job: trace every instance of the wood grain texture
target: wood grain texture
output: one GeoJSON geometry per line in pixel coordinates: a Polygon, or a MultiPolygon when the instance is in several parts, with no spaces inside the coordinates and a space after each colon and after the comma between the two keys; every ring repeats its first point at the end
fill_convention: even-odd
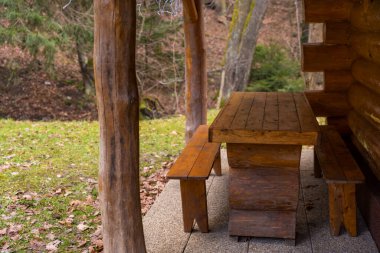
{"type": "Polygon", "coordinates": [[[327,0],[321,0],[317,1],[313,0],[303,0],[304,6],[305,23],[321,23],[341,21],[346,21],[350,20],[351,11],[353,6],[354,1],[348,0],[333,0],[335,1],[327,0]]]}
{"type": "Polygon", "coordinates": [[[191,17],[189,18],[185,18],[184,22],[185,44],[185,71],[186,95],[185,99],[186,109],[186,141],[189,140],[199,125],[206,124],[207,118],[207,84],[206,61],[205,46],[204,31],[203,2],[200,0],[185,0],[192,2],[183,5],[183,13],[184,17],[191,17]],[[194,6],[197,14],[197,19],[191,18],[194,14],[194,6]]]}
{"type": "Polygon", "coordinates": [[[351,107],[348,101],[347,95],[346,93],[336,92],[312,91],[309,91],[304,93],[305,94],[309,102],[314,113],[316,117],[340,116],[346,116],[351,109],[351,107]]]}
{"type": "Polygon", "coordinates": [[[299,164],[300,160],[302,146],[298,145],[279,145],[257,144],[241,144],[227,143],[227,154],[228,160],[230,167],[235,168],[250,168],[258,166],[269,166],[288,167],[299,168],[299,164]]]}
{"type": "Polygon", "coordinates": [[[343,223],[347,231],[350,236],[355,237],[357,236],[357,230],[356,199],[356,191],[355,187],[357,187],[353,184],[345,184],[347,185],[343,185],[343,191],[344,195],[343,200],[343,223]]]}
{"type": "Polygon", "coordinates": [[[331,234],[335,236],[339,236],[342,225],[345,227],[349,235],[354,237],[357,236],[356,199],[356,193],[355,184],[328,184],[329,198],[329,212],[330,226],[331,234]]]}
{"type": "Polygon", "coordinates": [[[352,35],[351,41],[351,45],[358,55],[370,61],[380,64],[380,33],[356,33],[352,35]]]}
{"type": "Polygon", "coordinates": [[[111,0],[100,0],[94,2],[95,28],[94,36],[95,78],[100,131],[100,154],[99,177],[100,206],[102,217],[102,225],[104,252],[146,252],[143,231],[141,214],[139,180],[139,99],[135,67],[136,10],[136,2],[132,0],[121,1],[111,0]]]}
{"type": "Polygon", "coordinates": [[[334,128],[328,127],[321,127],[320,138],[320,143],[316,146],[315,150],[318,158],[319,163],[323,172],[324,179],[329,183],[351,183],[349,184],[357,183],[361,183],[365,180],[364,176],[356,162],[353,158],[351,154],[338,132],[334,128]]]}
{"type": "Polygon", "coordinates": [[[373,1],[358,1],[354,6],[352,10],[351,16],[351,20],[352,26],[356,29],[361,31],[372,32],[380,32],[380,14],[379,16],[380,8],[380,2],[377,0],[373,1]]]}
{"type": "Polygon", "coordinates": [[[313,145],[316,141],[318,129],[318,124],[308,102],[303,94],[291,93],[250,93],[238,92],[232,94],[227,104],[219,114],[210,127],[209,136],[211,142],[244,143],[269,144],[276,144],[313,145]],[[251,105],[250,111],[247,109],[251,105]]]}
{"type": "Polygon", "coordinates": [[[337,44],[348,45],[350,42],[352,32],[350,23],[348,22],[329,22],[324,24],[323,31],[323,39],[324,43],[329,44],[337,44]]]}
{"type": "Polygon", "coordinates": [[[215,161],[220,155],[220,143],[208,143],[208,129],[209,129],[207,125],[200,125],[197,129],[193,136],[170,169],[166,176],[167,178],[172,179],[183,179],[204,180],[208,178],[215,161]]]}
{"type": "Polygon", "coordinates": [[[229,204],[230,208],[240,210],[258,210],[265,211],[269,210],[286,211],[296,211],[298,203],[299,191],[299,168],[264,167],[253,167],[249,169],[236,168],[230,167],[229,192],[229,204]]]}
{"type": "Polygon", "coordinates": [[[348,95],[349,101],[353,108],[361,115],[377,128],[378,131],[380,131],[380,95],[373,92],[361,85],[353,85],[350,89],[348,95]]]}
{"type": "Polygon", "coordinates": [[[290,211],[257,211],[237,210],[231,209],[229,217],[229,234],[232,235],[244,236],[267,237],[284,238],[291,239],[295,239],[296,231],[296,212],[290,211]]]}
{"type": "Polygon", "coordinates": [[[350,111],[348,118],[349,125],[353,132],[356,138],[369,154],[373,160],[374,164],[372,171],[379,180],[380,178],[380,142],[377,140],[380,140],[380,131],[374,127],[371,123],[354,111],[350,111]]]}
{"type": "Polygon", "coordinates": [[[356,52],[346,45],[331,45],[320,43],[309,43],[307,44],[303,44],[302,51],[302,70],[306,72],[318,72],[328,70],[349,70],[353,61],[356,57],[356,52]]]}
{"type": "Polygon", "coordinates": [[[324,91],[327,92],[340,92],[347,91],[351,85],[355,82],[354,78],[349,70],[339,70],[335,71],[324,71],[324,91]]]}
{"type": "Polygon", "coordinates": [[[342,185],[334,184],[329,184],[328,186],[329,202],[329,213],[330,231],[332,235],[337,236],[340,234],[340,231],[343,224],[343,214],[342,216],[343,210],[342,204],[343,200],[343,187],[342,185]]]}
{"type": "Polygon", "coordinates": [[[194,220],[196,221],[202,233],[207,233],[209,229],[208,226],[207,201],[205,180],[198,181],[194,180],[180,180],[181,193],[182,207],[183,216],[184,232],[191,232],[192,230],[194,220]]]}
{"type": "Polygon", "coordinates": [[[372,91],[380,95],[380,65],[364,59],[360,58],[353,63],[352,68],[352,74],[357,81],[358,81],[372,91]]]}

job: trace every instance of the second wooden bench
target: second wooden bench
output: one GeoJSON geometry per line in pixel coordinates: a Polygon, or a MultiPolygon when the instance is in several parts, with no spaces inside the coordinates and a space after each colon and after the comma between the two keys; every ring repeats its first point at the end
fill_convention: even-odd
{"type": "Polygon", "coordinates": [[[341,227],[343,224],[350,236],[357,236],[356,205],[356,184],[364,182],[365,178],[357,164],[351,155],[340,135],[334,128],[327,126],[322,126],[319,138],[319,143],[315,148],[314,173],[316,177],[321,177],[322,174],[328,185],[329,201],[329,209],[330,229],[332,234],[336,236],[339,235],[341,227]]]}
{"type": "Polygon", "coordinates": [[[191,232],[194,220],[196,220],[197,223],[201,232],[208,232],[208,218],[207,209],[206,186],[205,182],[208,178],[213,167],[216,175],[221,175],[220,143],[212,143],[208,142],[208,125],[200,125],[180,155],[167,174],[167,179],[179,179],[181,192],[182,206],[184,229],[185,232],[191,232]]]}

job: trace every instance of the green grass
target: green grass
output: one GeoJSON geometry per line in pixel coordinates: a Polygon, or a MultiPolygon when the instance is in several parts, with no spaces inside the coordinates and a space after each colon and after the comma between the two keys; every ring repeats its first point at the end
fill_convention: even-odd
{"type": "MultiPolygon", "coordinates": [[[[58,249],[65,252],[77,252],[85,249],[94,244],[93,234],[101,223],[98,208],[96,179],[98,174],[99,138],[98,122],[39,122],[0,120],[0,250],[5,247],[13,251],[45,251],[48,243],[58,239],[60,242],[58,249]],[[83,231],[76,227],[82,222],[89,228],[83,231]],[[13,233],[9,233],[9,228],[15,228],[16,225],[22,225],[13,233]],[[7,227],[7,235],[1,233],[7,227]]],[[[185,120],[183,116],[170,117],[172,118],[153,120],[145,120],[140,122],[140,171],[143,176],[148,176],[161,167],[164,162],[174,159],[184,147],[184,130],[185,120]]],[[[210,111],[209,116],[209,123],[216,115],[217,111],[210,111]]]]}

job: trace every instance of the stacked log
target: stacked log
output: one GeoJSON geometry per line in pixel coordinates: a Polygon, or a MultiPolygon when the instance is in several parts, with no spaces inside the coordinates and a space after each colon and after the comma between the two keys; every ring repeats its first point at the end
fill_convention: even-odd
{"type": "Polygon", "coordinates": [[[311,23],[323,23],[323,42],[318,44],[303,44],[302,70],[308,72],[324,72],[324,91],[320,92],[307,92],[307,96],[316,116],[327,118],[327,123],[335,126],[341,134],[350,133],[347,121],[347,114],[351,109],[347,97],[347,91],[354,82],[354,78],[351,74],[351,66],[353,62],[357,57],[356,51],[352,49],[350,43],[352,35],[350,20],[352,9],[354,5],[354,1],[346,0],[338,0],[334,1],[324,0],[318,1],[308,0],[304,0],[305,14],[305,21],[311,23]]]}
{"type": "Polygon", "coordinates": [[[361,164],[366,176],[366,183],[359,187],[358,192],[359,207],[368,225],[372,235],[378,246],[380,245],[379,221],[380,191],[378,186],[380,178],[380,13],[380,0],[338,0],[334,1],[324,0],[315,1],[311,0],[304,0],[305,12],[305,22],[311,22],[324,23],[323,43],[319,45],[304,45],[303,67],[304,71],[324,71],[324,91],[317,93],[308,93],[308,98],[313,109],[318,116],[327,116],[327,123],[338,128],[341,133],[345,133],[350,130],[352,143],[362,157],[361,161],[366,161],[361,164]],[[349,109],[343,110],[340,96],[346,96],[349,109]],[[337,115],[338,107],[341,115],[337,115]],[[329,96],[330,100],[322,97],[329,96]]]}

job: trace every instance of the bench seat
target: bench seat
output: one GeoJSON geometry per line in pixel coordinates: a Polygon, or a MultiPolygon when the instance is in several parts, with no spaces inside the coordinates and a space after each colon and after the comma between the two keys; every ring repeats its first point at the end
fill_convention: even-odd
{"type": "Polygon", "coordinates": [[[182,204],[182,208],[184,227],[184,232],[191,232],[194,220],[196,220],[197,223],[201,232],[208,232],[207,198],[206,197],[206,186],[205,182],[209,176],[213,167],[216,175],[221,175],[220,143],[212,143],[208,142],[208,126],[206,125],[199,126],[178,158],[172,166],[167,174],[167,179],[179,179],[180,183],[182,204]]]}
{"type": "Polygon", "coordinates": [[[339,235],[341,227],[343,224],[350,236],[357,236],[356,205],[356,184],[363,183],[365,179],[363,174],[345,144],[339,133],[334,128],[327,126],[322,126],[319,138],[319,143],[315,148],[314,175],[321,178],[322,174],[328,185],[329,199],[329,209],[330,229],[332,234],[336,236],[339,235]]]}

